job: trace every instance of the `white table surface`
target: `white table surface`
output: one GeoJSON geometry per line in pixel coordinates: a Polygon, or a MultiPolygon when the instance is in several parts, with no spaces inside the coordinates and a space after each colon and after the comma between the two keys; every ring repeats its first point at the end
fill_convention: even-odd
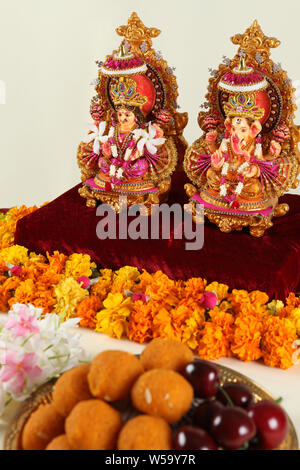
{"type": "MultiPolygon", "coordinates": [[[[257,362],[246,363],[232,358],[223,358],[214,362],[230,368],[249,377],[269,393],[275,398],[282,397],[281,405],[283,406],[294,424],[300,445],[300,364],[294,366],[287,370],[283,370],[269,367],[257,362]]],[[[81,338],[81,344],[93,357],[100,352],[104,350],[111,349],[123,350],[136,354],[140,354],[145,346],[126,340],[117,340],[85,328],[80,328],[81,338]]],[[[7,424],[9,422],[16,410],[16,406],[12,405],[7,411],[0,420],[0,449],[3,449],[3,441],[7,424]]],[[[76,332],[79,332],[77,327],[76,332]]]]}

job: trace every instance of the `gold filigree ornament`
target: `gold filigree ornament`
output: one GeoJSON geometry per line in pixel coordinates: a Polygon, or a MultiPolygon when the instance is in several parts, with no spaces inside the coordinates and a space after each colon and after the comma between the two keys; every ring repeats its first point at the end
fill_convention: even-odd
{"type": "Polygon", "coordinates": [[[127,196],[128,205],[136,203],[145,204],[148,208],[153,202],[158,203],[166,200],[171,184],[170,175],[183,164],[183,158],[188,145],[182,134],[188,120],[188,115],[177,111],[178,86],[173,67],[169,66],[160,53],[152,48],[152,39],[157,37],[161,32],[156,28],[149,28],[144,25],[136,13],[132,13],[127,24],[116,29],[117,34],[123,37],[120,47],[102,61],[96,61],[99,68],[98,77],[95,83],[96,96],[92,98],[90,108],[91,115],[96,125],[106,122],[106,127],[102,134],[95,130],[95,135],[101,145],[108,141],[112,147],[112,155],[105,153],[106,149],[101,147],[102,167],[98,159],[99,151],[95,153],[95,146],[91,140],[80,143],[77,154],[77,159],[83,184],[78,193],[85,198],[88,207],[95,207],[99,201],[112,205],[119,213],[119,196],[127,196]],[[133,129],[126,134],[120,124],[118,113],[122,107],[135,113],[138,133],[133,129]],[[139,142],[143,138],[150,155],[145,155],[148,171],[143,175],[144,161],[137,170],[132,171],[124,164],[124,160],[131,164],[143,156],[139,142]],[[154,146],[158,149],[157,154],[152,154],[149,136],[154,146]],[[158,127],[156,136],[151,135],[153,124],[158,127]],[[123,141],[119,140],[122,136],[126,135],[123,141]]]}
{"type": "Polygon", "coordinates": [[[203,111],[199,112],[198,123],[204,134],[187,149],[184,160],[184,169],[192,183],[185,186],[186,192],[194,206],[194,216],[196,212],[196,203],[204,204],[204,215],[224,232],[250,227],[250,235],[261,237],[267,229],[273,225],[272,218],[285,215],[289,209],[287,204],[279,204],[277,199],[290,189],[297,187],[300,168],[300,156],[298,145],[300,138],[300,127],[294,124],[294,120],[296,107],[292,82],[280,64],[274,63],[270,57],[270,50],[279,46],[280,41],[275,38],[265,36],[256,20],[243,34],[237,34],[230,39],[240,47],[233,59],[224,58],[217,70],[212,70],[203,111]],[[238,137],[238,127],[244,123],[249,130],[249,140],[238,137]]]}

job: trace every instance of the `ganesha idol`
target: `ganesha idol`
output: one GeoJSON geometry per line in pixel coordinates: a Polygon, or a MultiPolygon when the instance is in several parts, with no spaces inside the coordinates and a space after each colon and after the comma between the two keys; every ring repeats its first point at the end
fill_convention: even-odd
{"type": "Polygon", "coordinates": [[[259,237],[263,235],[266,229],[272,226],[272,218],[286,214],[289,209],[287,204],[279,204],[278,199],[284,192],[297,186],[297,176],[299,172],[299,153],[297,147],[299,131],[292,121],[294,107],[291,97],[293,90],[284,72],[268,59],[268,47],[275,47],[275,41],[260,41],[264,46],[260,52],[255,46],[261,43],[257,40],[264,37],[256,21],[245,34],[232,38],[243,46],[233,60],[226,59],[211,80],[209,98],[211,105],[208,112],[199,114],[199,123],[205,134],[193,144],[187,151],[185,159],[185,171],[195,185],[188,184],[185,188],[193,203],[203,204],[205,214],[210,221],[218,225],[221,231],[241,230],[245,226],[249,226],[251,235],[259,237]]]}
{"type": "Polygon", "coordinates": [[[96,89],[98,95],[92,100],[91,113],[94,122],[90,127],[86,140],[79,145],[78,160],[82,173],[83,184],[78,193],[86,199],[87,206],[95,207],[98,201],[109,204],[118,212],[122,209],[123,205],[143,204],[147,214],[153,204],[157,204],[167,199],[171,184],[171,176],[177,164],[177,147],[169,129],[175,125],[175,110],[170,102],[170,94],[167,89],[172,87],[173,101],[175,101],[176,82],[174,85],[173,68],[168,74],[166,63],[150,48],[151,42],[148,30],[144,26],[144,38],[142,32],[143,26],[136,14],[133,14],[129,20],[129,26],[121,31],[125,37],[118,51],[107,57],[104,63],[99,63],[99,72],[96,89]],[[132,34],[139,25],[139,43],[132,34]]]}

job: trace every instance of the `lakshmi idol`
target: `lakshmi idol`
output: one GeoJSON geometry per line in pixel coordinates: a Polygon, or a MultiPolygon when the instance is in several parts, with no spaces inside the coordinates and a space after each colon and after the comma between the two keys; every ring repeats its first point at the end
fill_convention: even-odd
{"type": "MultiPolygon", "coordinates": [[[[94,122],[90,127],[87,138],[80,144],[78,152],[78,162],[82,172],[83,185],[78,191],[86,200],[87,207],[95,207],[98,201],[110,204],[118,213],[121,209],[120,204],[126,198],[127,205],[143,203],[147,211],[150,205],[166,200],[171,184],[171,175],[177,164],[176,134],[180,134],[178,114],[173,105],[176,100],[176,83],[172,68],[168,67],[166,63],[151,47],[149,28],[145,27],[134,13],[129,20],[128,25],[116,30],[126,37],[119,49],[108,56],[104,62],[99,63],[99,71],[96,89],[97,95],[92,101],[90,111],[94,122]]],[[[153,27],[152,38],[159,33],[153,27]]]]}
{"type": "Polygon", "coordinates": [[[186,191],[194,203],[198,202],[204,205],[204,214],[213,222],[217,224],[222,231],[241,230],[243,226],[250,225],[250,233],[255,236],[262,236],[267,228],[272,226],[272,217],[284,215],[289,209],[287,204],[278,204],[278,197],[291,188],[297,185],[297,175],[299,171],[299,153],[297,147],[298,129],[292,122],[293,105],[291,99],[292,89],[287,80],[286,73],[271,63],[268,57],[268,47],[275,47],[275,41],[266,41],[256,21],[244,36],[239,35],[232,40],[241,43],[243,47],[232,61],[228,60],[219,67],[219,73],[215,72],[210,84],[208,97],[211,104],[209,112],[199,114],[199,123],[205,134],[188,149],[185,158],[185,171],[196,187],[190,184],[186,185],[186,191]],[[261,50],[257,49],[257,44],[262,44],[261,50]]]}

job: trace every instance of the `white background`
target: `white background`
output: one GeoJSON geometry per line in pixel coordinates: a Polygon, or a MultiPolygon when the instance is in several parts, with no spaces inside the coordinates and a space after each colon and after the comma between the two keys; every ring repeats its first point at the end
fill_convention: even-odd
{"type": "MultiPolygon", "coordinates": [[[[153,40],[154,49],[161,51],[171,67],[175,65],[179,88],[179,99],[180,111],[189,111],[189,122],[184,134],[190,144],[201,134],[196,121],[200,105],[204,100],[209,76],[208,67],[216,68],[221,61],[223,54],[232,57],[238,48],[230,42],[230,37],[237,33],[243,33],[256,18],[267,36],[276,36],[283,43],[272,52],[273,61],[281,63],[292,80],[300,79],[299,49],[300,0],[253,0],[249,1],[223,0],[206,1],[194,0],[0,0],[0,79],[6,82],[6,105],[0,105],[0,207],[9,207],[24,203],[30,205],[52,200],[79,182],[80,176],[76,161],[77,144],[84,138],[89,120],[89,105],[91,97],[95,94],[90,82],[97,77],[97,66],[94,60],[101,60],[119,46],[121,39],[115,32],[115,28],[126,23],[132,11],[136,11],[146,26],[158,27],[163,33],[153,40]]],[[[300,114],[297,110],[296,121],[300,124],[300,114]]]]}

